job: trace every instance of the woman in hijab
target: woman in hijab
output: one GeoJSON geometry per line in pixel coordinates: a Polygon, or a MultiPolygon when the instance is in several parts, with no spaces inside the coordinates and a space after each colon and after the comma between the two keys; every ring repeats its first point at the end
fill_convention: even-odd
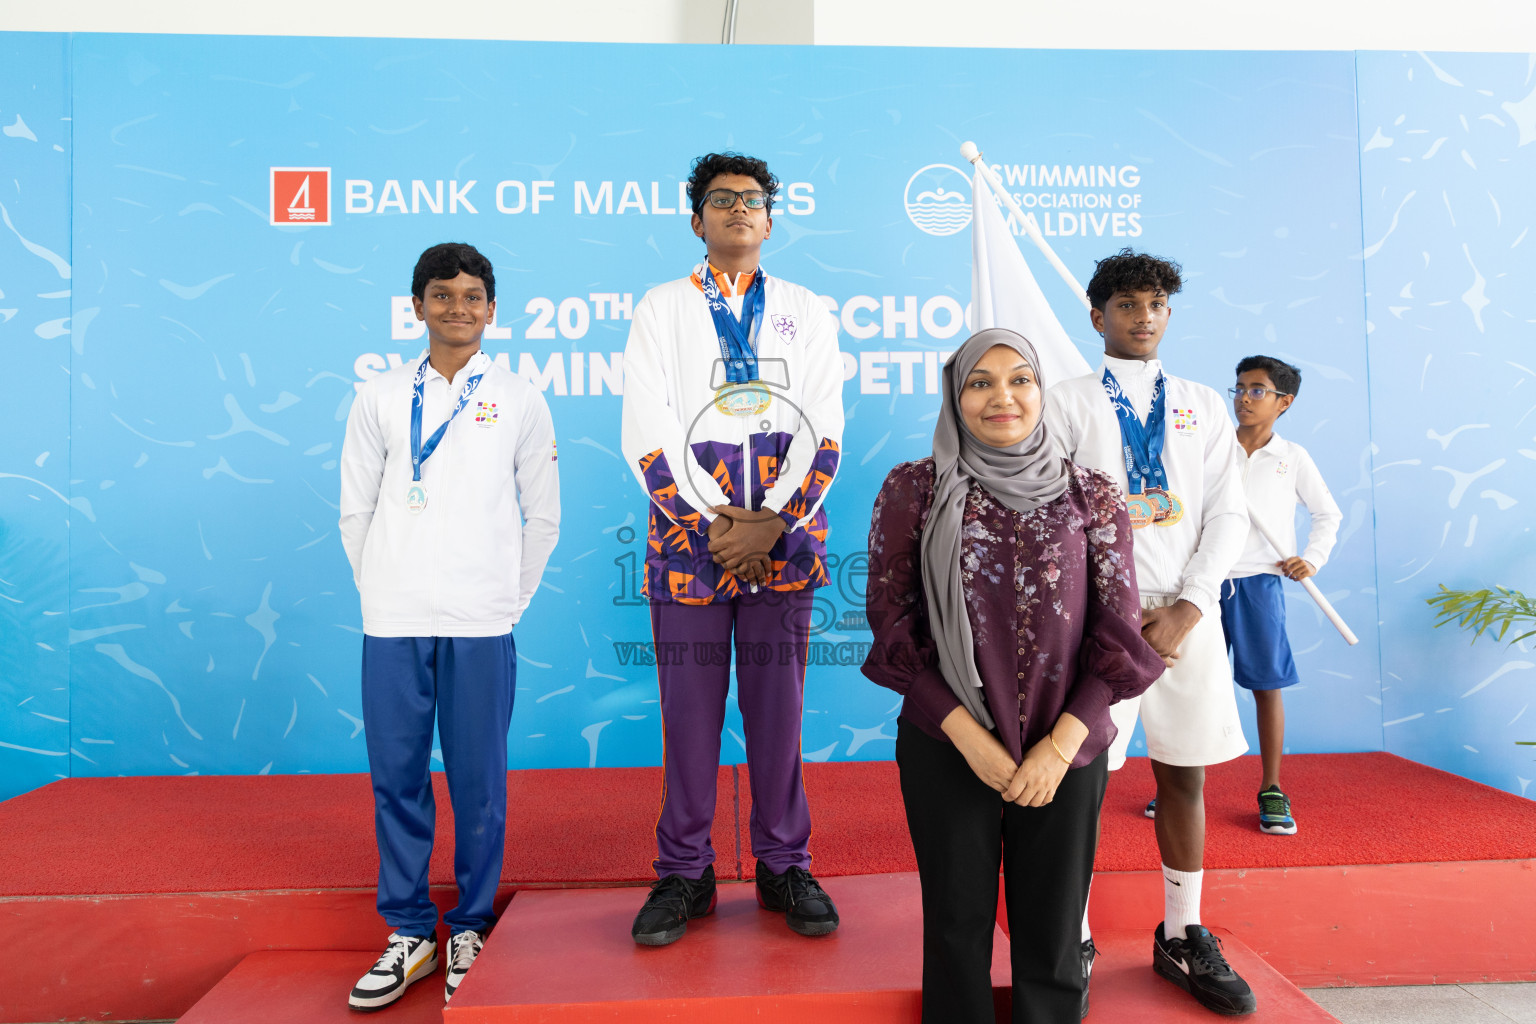
{"type": "Polygon", "coordinates": [[[1081,937],[1107,775],[1106,751],[1115,733],[1107,708],[1146,689],[1166,666],[1141,636],[1130,524],[1119,488],[1107,475],[1066,461],[1041,418],[1044,387],[1033,346],[1015,332],[992,328],[973,335],[947,362],[932,457],[895,466],[882,486],[871,517],[868,615],[875,642],[862,670],[871,679],[904,695],[895,750],[920,878],[924,921],[923,1022],[992,1022],[990,969],[1000,866],[1003,873],[1011,941],[1014,1021],[1068,1023],[1085,1016],[1092,945],[1081,937]]]}

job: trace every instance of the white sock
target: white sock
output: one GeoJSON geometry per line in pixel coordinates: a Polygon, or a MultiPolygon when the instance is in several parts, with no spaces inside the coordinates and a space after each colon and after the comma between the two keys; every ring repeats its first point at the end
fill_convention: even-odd
{"type": "Polygon", "coordinates": [[[1187,925],[1200,925],[1200,908],[1203,871],[1186,872],[1174,870],[1163,864],[1162,868],[1165,885],[1165,905],[1164,934],[1166,939],[1185,938],[1187,925]]]}
{"type": "Polygon", "coordinates": [[[1091,938],[1091,932],[1089,923],[1088,908],[1087,902],[1085,900],[1085,907],[1081,925],[1081,942],[1088,942],[1091,938]]]}

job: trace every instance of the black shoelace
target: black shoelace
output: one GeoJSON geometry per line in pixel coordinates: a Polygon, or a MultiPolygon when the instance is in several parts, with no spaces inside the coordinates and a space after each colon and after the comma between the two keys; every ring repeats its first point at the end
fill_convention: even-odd
{"type": "Polygon", "coordinates": [[[1220,940],[1208,932],[1193,942],[1186,942],[1186,950],[1195,965],[1212,974],[1230,974],[1231,969],[1221,950],[1220,940]]]}
{"type": "Polygon", "coordinates": [[[827,897],[824,891],[808,871],[795,865],[786,870],[785,877],[786,901],[789,907],[793,908],[803,901],[813,899],[825,901],[827,897]]]}
{"type": "Polygon", "coordinates": [[[688,880],[676,875],[669,875],[651,883],[651,893],[646,902],[647,909],[667,909],[683,917],[687,916],[690,899],[688,880]]]}

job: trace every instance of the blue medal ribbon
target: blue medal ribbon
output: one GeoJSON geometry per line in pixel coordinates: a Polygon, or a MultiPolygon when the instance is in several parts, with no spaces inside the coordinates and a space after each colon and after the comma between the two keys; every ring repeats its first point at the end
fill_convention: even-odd
{"type": "Polygon", "coordinates": [[[483,377],[483,372],[469,377],[456,404],[446,421],[423,444],[421,439],[424,398],[424,382],[430,358],[423,358],[414,377],[410,435],[413,481],[420,482],[422,465],[438,446],[444,436],[449,425],[467,403],[483,377]]]}
{"type": "Polygon", "coordinates": [[[1164,490],[1169,486],[1161,455],[1165,441],[1166,377],[1159,372],[1154,388],[1151,408],[1145,426],[1139,420],[1119,383],[1107,366],[1102,379],[1103,386],[1118,416],[1122,439],[1122,447],[1130,494],[1142,494],[1148,485],[1164,490]]]}
{"type": "Polygon", "coordinates": [[[739,320],[733,313],[715,281],[713,268],[706,262],[701,269],[700,283],[714,323],[729,383],[743,383],[758,380],[757,360],[752,343],[763,309],[765,275],[759,266],[754,273],[754,279],[743,300],[742,314],[739,320]]]}

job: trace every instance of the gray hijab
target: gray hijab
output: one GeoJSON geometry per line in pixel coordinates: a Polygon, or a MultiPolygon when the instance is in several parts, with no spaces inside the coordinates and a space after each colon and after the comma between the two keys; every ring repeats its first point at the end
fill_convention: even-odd
{"type": "Polygon", "coordinates": [[[982,683],[975,664],[974,644],[961,578],[961,535],[966,498],[973,482],[981,485],[1000,503],[1016,512],[1027,512],[1060,496],[1067,488],[1069,471],[1043,417],[1045,382],[1040,379],[1038,358],[1032,345],[1020,333],[993,327],[973,334],[944,364],[942,403],[934,435],[935,482],[932,507],[921,540],[921,567],[930,627],[944,678],[963,705],[985,728],[994,725],[982,697],[982,683]],[[1011,347],[1027,361],[1042,392],[1042,414],[1030,434],[1011,448],[994,448],[978,440],[966,426],[958,409],[961,393],[973,368],[992,347],[1000,345],[1011,347]]]}

